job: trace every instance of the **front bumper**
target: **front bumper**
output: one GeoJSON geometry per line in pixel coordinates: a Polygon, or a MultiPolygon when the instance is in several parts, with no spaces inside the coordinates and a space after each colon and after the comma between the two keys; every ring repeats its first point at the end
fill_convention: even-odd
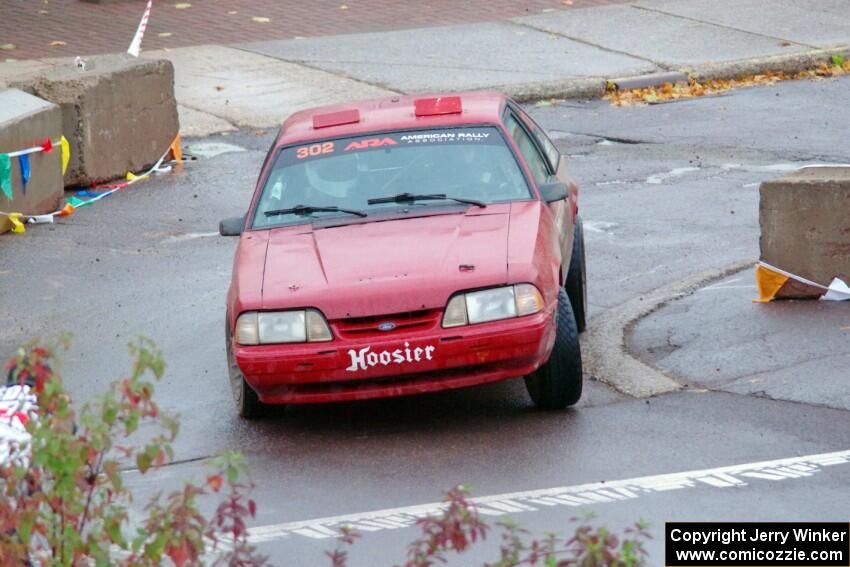
{"type": "Polygon", "coordinates": [[[535,315],[450,329],[440,327],[412,332],[391,332],[377,336],[340,339],[325,343],[291,344],[250,346],[233,345],[236,362],[248,382],[263,402],[271,404],[335,402],[415,394],[477,385],[526,375],[534,371],[548,359],[554,343],[555,329],[552,309],[535,315]]]}

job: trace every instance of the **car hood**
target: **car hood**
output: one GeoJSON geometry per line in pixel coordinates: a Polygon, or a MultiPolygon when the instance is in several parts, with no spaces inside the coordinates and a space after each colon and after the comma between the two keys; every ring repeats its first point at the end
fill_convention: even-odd
{"type": "Polygon", "coordinates": [[[460,290],[506,283],[508,278],[509,237],[511,224],[511,204],[498,204],[482,209],[470,209],[465,212],[318,228],[303,226],[273,229],[269,236],[263,277],[262,309],[317,307],[330,319],[379,315],[444,307],[450,295],[460,290]]]}

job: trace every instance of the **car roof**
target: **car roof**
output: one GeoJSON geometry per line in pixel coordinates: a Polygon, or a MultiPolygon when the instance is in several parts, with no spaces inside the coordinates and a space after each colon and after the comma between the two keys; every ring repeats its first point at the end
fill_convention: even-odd
{"type": "Polygon", "coordinates": [[[281,128],[276,145],[280,146],[306,141],[367,134],[371,132],[477,124],[499,124],[508,98],[503,94],[491,91],[444,93],[410,96],[398,96],[310,108],[295,113],[285,120],[281,128]],[[415,100],[438,98],[460,97],[462,109],[460,113],[417,116],[414,111],[415,100]],[[337,113],[349,113],[354,110],[359,113],[359,121],[314,129],[313,117],[337,113]]]}

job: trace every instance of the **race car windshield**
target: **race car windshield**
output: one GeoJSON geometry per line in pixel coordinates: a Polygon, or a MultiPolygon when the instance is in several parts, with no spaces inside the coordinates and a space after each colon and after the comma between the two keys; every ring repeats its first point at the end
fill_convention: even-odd
{"type": "Polygon", "coordinates": [[[398,132],[338,139],[285,148],[280,151],[265,184],[254,215],[253,229],[292,224],[339,215],[338,212],[317,210],[322,207],[366,211],[372,216],[383,209],[405,207],[409,208],[444,207],[451,200],[429,199],[400,203],[395,197],[401,194],[441,194],[454,199],[486,204],[530,199],[532,194],[516,160],[496,127],[466,127],[398,132]],[[317,209],[309,215],[265,215],[269,211],[294,208],[306,203],[317,209]]]}

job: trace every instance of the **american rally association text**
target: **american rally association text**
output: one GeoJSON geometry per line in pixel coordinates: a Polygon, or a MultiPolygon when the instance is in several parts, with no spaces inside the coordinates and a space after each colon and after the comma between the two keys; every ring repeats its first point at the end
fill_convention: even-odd
{"type": "Polygon", "coordinates": [[[677,528],[670,532],[671,541],[681,541],[702,544],[719,543],[726,545],[732,542],[775,542],[785,545],[792,536],[794,542],[839,542],[846,541],[847,532],[822,529],[801,528],[785,530],[765,530],[757,528],[719,529],[701,531],[693,530],[684,530],[677,528]]]}

